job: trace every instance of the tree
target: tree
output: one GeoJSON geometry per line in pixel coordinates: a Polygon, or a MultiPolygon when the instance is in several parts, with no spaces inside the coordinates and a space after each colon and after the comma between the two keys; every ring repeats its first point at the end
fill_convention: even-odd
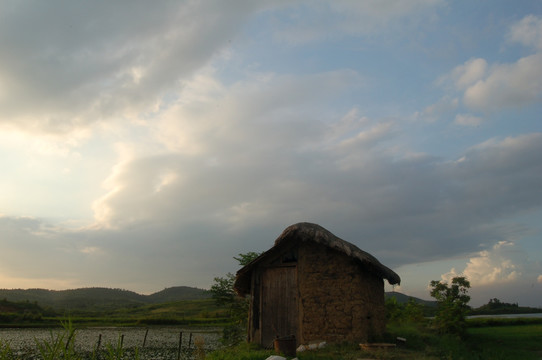
{"type": "Polygon", "coordinates": [[[245,266],[260,255],[262,253],[252,252],[247,252],[249,253],[239,254],[237,255],[240,257],[233,257],[234,259],[238,261],[241,266],[245,266]]]}
{"type": "Polygon", "coordinates": [[[399,304],[396,297],[393,296],[386,298],[385,303],[387,319],[391,322],[399,322],[422,323],[424,320],[423,306],[415,301],[411,296],[406,304],[399,304]]]}
{"type": "Polygon", "coordinates": [[[430,282],[431,290],[430,295],[436,299],[438,307],[437,313],[435,317],[435,323],[440,331],[447,333],[456,334],[461,336],[464,335],[466,327],[466,316],[470,308],[467,304],[470,300],[468,293],[470,286],[470,282],[464,277],[454,277],[450,285],[445,282],[434,280],[430,282]]]}
{"type": "Polygon", "coordinates": [[[388,321],[397,321],[401,319],[402,315],[401,307],[396,298],[396,297],[392,296],[394,297],[387,297],[385,300],[386,316],[388,321]]]}
{"type": "Polygon", "coordinates": [[[214,283],[211,287],[210,290],[212,294],[212,297],[215,301],[217,305],[221,306],[231,304],[235,299],[236,294],[233,287],[235,280],[235,276],[231,273],[227,273],[225,277],[214,277],[214,283]]]}
{"type": "MultiPolygon", "coordinates": [[[[245,338],[248,315],[249,303],[247,299],[237,295],[233,287],[235,282],[235,275],[231,273],[227,273],[225,277],[214,277],[214,283],[210,289],[213,298],[217,305],[227,307],[230,313],[232,324],[225,327],[223,331],[222,342],[226,345],[234,345],[239,343],[245,338]]],[[[260,253],[253,252],[249,252],[244,254],[240,254],[235,258],[241,266],[244,266],[260,255],[260,253]]]]}
{"type": "Polygon", "coordinates": [[[417,302],[411,297],[407,303],[405,305],[403,310],[404,316],[408,321],[415,323],[422,323],[424,320],[423,308],[422,305],[417,302]]]}

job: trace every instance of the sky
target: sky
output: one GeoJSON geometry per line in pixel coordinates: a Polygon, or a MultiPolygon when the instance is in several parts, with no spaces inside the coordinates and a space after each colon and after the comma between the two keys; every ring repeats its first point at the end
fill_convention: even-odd
{"type": "Polygon", "coordinates": [[[98,286],[120,288],[148,294],[173,286],[211,287],[214,277],[239,270],[236,254],[266,251],[287,226],[303,221],[316,223],[370,253],[401,276],[401,285],[385,288],[429,300],[429,282],[465,275],[471,283],[471,305],[479,306],[494,298],[519,305],[542,307],[542,1],[349,0],[232,1],[20,1],[0,0],[0,288],[44,288],[57,290],[98,286]]]}

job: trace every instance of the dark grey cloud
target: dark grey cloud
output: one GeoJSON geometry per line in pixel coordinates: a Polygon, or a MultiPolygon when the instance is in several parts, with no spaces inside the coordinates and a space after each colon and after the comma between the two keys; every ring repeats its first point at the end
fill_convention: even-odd
{"type": "MultiPolygon", "coordinates": [[[[230,113],[222,111],[224,137],[205,132],[195,139],[210,141],[199,154],[173,153],[135,160],[124,164],[119,173],[112,179],[117,190],[104,197],[98,205],[108,209],[104,222],[121,228],[131,223],[151,223],[155,221],[188,225],[194,222],[213,224],[219,232],[208,239],[233,255],[246,249],[264,251],[283,228],[298,221],[313,221],[329,228],[338,235],[378,255],[386,262],[393,266],[470,254],[499,241],[524,233],[527,228],[505,221],[526,211],[540,209],[542,198],[537,179],[542,171],[539,158],[541,134],[534,133],[513,138],[495,139],[471,148],[453,160],[423,155],[404,156],[387,147],[388,142],[398,136],[397,124],[345,117],[341,122],[307,121],[318,109],[302,111],[307,117],[289,118],[287,122],[278,120],[283,113],[265,112],[265,124],[253,125],[261,120],[251,112],[236,112],[234,101],[229,103],[230,113]],[[227,236],[229,229],[235,229],[235,237],[227,236]],[[254,229],[266,229],[255,236],[254,229]],[[230,146],[232,139],[241,147],[230,146]],[[215,161],[207,161],[210,156],[216,157],[215,161]],[[163,184],[159,191],[156,184],[163,184]]],[[[251,93],[244,93],[240,97],[248,103],[252,103],[251,93]]]]}
{"type": "MultiPolygon", "coordinates": [[[[542,171],[540,158],[542,134],[534,133],[502,139],[492,139],[459,153],[453,160],[417,153],[399,145],[406,134],[400,121],[371,119],[361,116],[356,108],[345,110],[346,115],[326,110],[327,104],[341,97],[343,92],[363,81],[354,71],[338,71],[314,76],[270,76],[226,86],[219,84],[209,87],[207,79],[187,83],[187,90],[179,93],[179,100],[164,110],[146,128],[166,146],[153,153],[135,153],[119,161],[107,182],[108,192],[95,202],[96,227],[77,230],[53,229],[36,220],[18,220],[10,225],[19,232],[11,238],[26,238],[28,249],[48,244],[41,252],[27,251],[26,260],[47,267],[52,275],[70,274],[83,285],[109,284],[151,290],[149,284],[164,286],[183,284],[208,286],[214,277],[237,268],[232,257],[241,252],[266,250],[286,226],[301,221],[317,222],[343,238],[374,254],[383,262],[392,267],[460,256],[468,256],[501,241],[526,234],[530,228],[513,222],[513,218],[526,212],[540,210],[542,195],[538,180],[542,171]],[[184,98],[197,100],[182,104],[184,98]],[[54,263],[46,259],[60,259],[54,263]]],[[[5,267],[22,268],[7,258],[5,267]]]]}
{"type": "Polygon", "coordinates": [[[235,37],[245,17],[261,6],[255,3],[243,1],[227,2],[163,2],[152,4],[143,1],[125,2],[96,2],[85,4],[31,1],[23,3],[11,2],[4,6],[0,15],[0,109],[0,122],[21,126],[28,130],[62,133],[101,120],[113,120],[151,112],[167,93],[180,85],[184,78],[207,63],[235,37]]]}

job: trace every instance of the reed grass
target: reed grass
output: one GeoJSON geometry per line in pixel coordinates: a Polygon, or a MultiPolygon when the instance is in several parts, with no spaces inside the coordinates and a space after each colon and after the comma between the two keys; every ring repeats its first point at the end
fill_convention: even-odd
{"type": "MultiPolygon", "coordinates": [[[[123,346],[123,336],[119,335],[118,341],[114,344],[110,343],[106,344],[102,351],[98,345],[91,354],[77,352],[75,348],[75,343],[77,331],[70,320],[61,323],[62,327],[62,331],[55,331],[51,330],[49,339],[43,340],[35,340],[40,359],[45,360],[122,360],[130,359],[131,360],[140,360],[139,349],[135,347],[134,352],[129,354],[123,346]]],[[[20,360],[20,355],[13,350],[8,342],[0,340],[0,360],[20,360]]]]}

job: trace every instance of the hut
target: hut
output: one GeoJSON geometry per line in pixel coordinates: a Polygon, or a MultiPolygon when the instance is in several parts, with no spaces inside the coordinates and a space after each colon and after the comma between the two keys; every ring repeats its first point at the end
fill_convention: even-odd
{"type": "Polygon", "coordinates": [[[272,346],[274,339],[294,335],[299,345],[319,341],[335,342],[350,341],[367,341],[376,338],[383,333],[386,324],[384,290],[384,278],[391,284],[400,284],[400,278],[395,272],[380,263],[376,258],[352,244],[341,239],[317,224],[304,223],[288,226],[276,240],[273,247],[252,261],[237,272],[234,287],[235,291],[242,296],[249,296],[250,301],[248,331],[248,341],[260,344],[266,347],[272,346]]]}

